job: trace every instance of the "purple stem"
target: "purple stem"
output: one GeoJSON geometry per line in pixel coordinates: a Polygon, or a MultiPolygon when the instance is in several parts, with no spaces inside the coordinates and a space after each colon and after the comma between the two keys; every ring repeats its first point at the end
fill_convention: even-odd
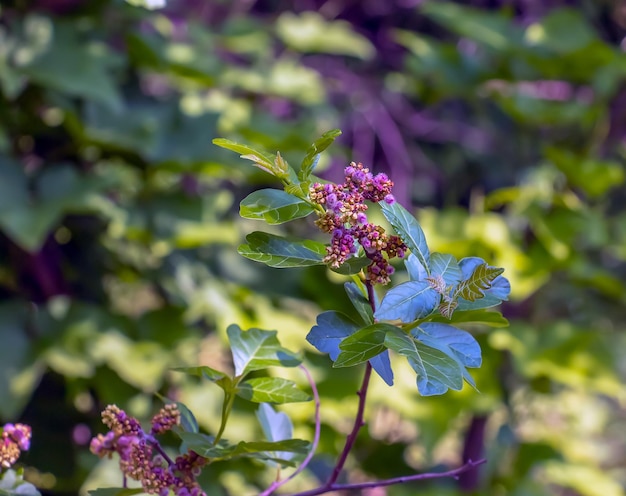
{"type": "Polygon", "coordinates": [[[444,478],[451,477],[457,479],[463,473],[472,469],[477,466],[486,462],[485,458],[477,461],[468,460],[464,465],[445,472],[417,474],[409,476],[405,476],[377,481],[349,484],[333,484],[329,487],[325,486],[304,492],[298,493],[293,496],[314,496],[333,491],[357,489],[363,489],[388,486],[403,483],[421,480],[444,478]]]}
{"type": "Polygon", "coordinates": [[[315,408],[315,429],[313,442],[310,450],[306,457],[300,465],[297,470],[292,473],[288,478],[278,481],[274,481],[266,490],[259,494],[259,496],[268,496],[275,491],[275,490],[291,480],[305,469],[314,455],[316,451],[319,441],[321,429],[320,408],[320,401],[319,394],[314,381],[309,371],[302,365],[299,366],[304,373],[311,387],[314,398],[315,408]]]}

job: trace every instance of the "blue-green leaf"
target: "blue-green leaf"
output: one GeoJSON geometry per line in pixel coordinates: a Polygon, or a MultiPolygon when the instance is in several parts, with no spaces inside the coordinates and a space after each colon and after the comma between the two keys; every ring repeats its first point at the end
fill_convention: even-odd
{"type": "MultiPolygon", "coordinates": [[[[277,412],[267,403],[260,404],[256,414],[265,436],[268,441],[275,442],[291,439],[293,435],[293,426],[291,421],[285,412],[277,412]]],[[[276,459],[290,460],[294,457],[293,453],[285,452],[273,452],[269,454],[276,459]]]]}
{"type": "Polygon", "coordinates": [[[279,268],[304,267],[314,265],[321,265],[326,254],[326,249],[325,245],[313,241],[282,237],[267,233],[255,231],[246,236],[247,244],[243,244],[238,247],[238,253],[247,258],[264,263],[272,267],[279,268]]]}
{"type": "Polygon", "coordinates": [[[385,202],[380,202],[381,209],[384,216],[393,227],[396,232],[427,271],[429,274],[430,258],[430,254],[423,231],[417,220],[403,207],[397,201],[390,205],[385,202]]]}
{"type": "Polygon", "coordinates": [[[228,327],[227,331],[235,368],[235,376],[241,376],[255,370],[260,370],[272,366],[293,367],[299,365],[301,361],[296,354],[282,347],[276,336],[276,331],[270,331],[254,328],[244,331],[238,326],[234,324],[228,327]]]}
{"type": "Polygon", "coordinates": [[[306,338],[307,341],[322,353],[328,353],[333,363],[337,358],[340,352],[339,345],[342,340],[355,332],[359,329],[359,325],[342,313],[334,311],[327,311],[318,315],[316,325],[312,327],[306,338]]]}
{"type": "Polygon", "coordinates": [[[435,309],[440,297],[438,293],[426,281],[411,281],[401,284],[390,290],[385,296],[375,314],[376,318],[382,320],[400,320],[403,322],[408,323],[428,315],[435,309]]]}
{"type": "Polygon", "coordinates": [[[237,395],[247,400],[258,403],[273,403],[278,404],[309,401],[311,397],[303,391],[299,389],[295,382],[286,379],[273,377],[260,377],[246,380],[239,384],[237,395]]]}
{"type": "Polygon", "coordinates": [[[254,219],[261,219],[272,225],[279,224],[306,216],[313,212],[313,207],[308,203],[303,200],[281,190],[275,189],[262,189],[252,193],[242,200],[240,204],[240,214],[243,218],[254,219]]]}
{"type": "Polygon", "coordinates": [[[448,324],[436,323],[424,323],[411,331],[411,334],[417,339],[429,346],[438,349],[450,356],[457,358],[464,367],[480,367],[482,362],[480,346],[473,336],[469,333],[448,324]]]}
{"type": "Polygon", "coordinates": [[[432,253],[430,259],[430,271],[432,276],[441,276],[445,282],[447,286],[455,286],[462,280],[462,271],[456,259],[451,254],[432,253]]]}
{"type": "Polygon", "coordinates": [[[181,424],[180,424],[184,431],[191,432],[199,432],[199,426],[197,421],[195,417],[189,408],[184,404],[180,402],[176,402],[177,407],[181,415],[181,424]]]}
{"type": "Polygon", "coordinates": [[[408,335],[397,328],[387,333],[384,344],[390,349],[406,357],[409,363],[416,373],[416,381],[419,392],[424,396],[444,394],[448,389],[461,390],[463,383],[463,372],[457,360],[436,349],[430,347],[408,335]]]}

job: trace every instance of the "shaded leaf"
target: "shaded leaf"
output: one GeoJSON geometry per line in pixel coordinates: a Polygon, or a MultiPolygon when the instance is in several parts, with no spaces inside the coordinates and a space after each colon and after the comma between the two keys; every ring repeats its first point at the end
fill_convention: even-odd
{"type": "Polygon", "coordinates": [[[329,267],[332,271],[344,275],[352,275],[357,274],[364,268],[370,265],[372,262],[370,259],[364,256],[359,257],[352,257],[346,260],[343,264],[336,268],[332,267],[333,266],[329,267]]]}
{"type": "Polygon", "coordinates": [[[308,240],[304,240],[282,237],[267,233],[256,231],[245,236],[248,244],[243,244],[238,247],[238,253],[247,258],[264,263],[269,266],[279,268],[304,267],[314,265],[321,265],[326,254],[326,248],[323,244],[308,240]]]}
{"type": "Polygon", "coordinates": [[[392,386],[394,382],[394,376],[389,357],[389,352],[386,348],[386,350],[372,358],[369,361],[373,368],[377,373],[383,380],[387,385],[392,386]]]}
{"type": "Polygon", "coordinates": [[[141,488],[136,488],[132,489],[128,488],[101,488],[94,490],[89,490],[88,493],[91,496],[130,496],[138,494],[143,494],[144,490],[141,488]]]}
{"type": "Polygon", "coordinates": [[[172,370],[185,373],[185,374],[193,376],[207,379],[214,382],[227,377],[227,374],[207,366],[198,366],[194,367],[185,367],[173,368],[172,370]]]}
{"type": "Polygon", "coordinates": [[[426,269],[419,260],[412,252],[404,259],[405,266],[411,280],[414,281],[424,281],[429,275],[426,269]]]}
{"type": "Polygon", "coordinates": [[[313,207],[303,200],[281,190],[273,189],[262,189],[252,193],[242,200],[240,204],[240,215],[245,218],[252,219],[261,219],[271,225],[280,224],[295,219],[304,217],[313,212],[313,207]]]}
{"type": "Polygon", "coordinates": [[[400,320],[407,323],[430,314],[435,309],[440,297],[438,293],[430,286],[428,282],[416,281],[411,281],[401,284],[390,290],[384,297],[379,307],[374,314],[377,319],[386,320],[400,320]]]}
{"type": "Polygon", "coordinates": [[[264,369],[270,366],[276,366],[293,367],[298,365],[302,362],[294,353],[282,347],[276,337],[277,331],[268,331],[255,328],[244,331],[238,326],[234,324],[228,327],[227,331],[235,368],[235,372],[237,376],[242,376],[252,371],[264,369]]]}
{"type": "Polygon", "coordinates": [[[429,274],[429,264],[430,254],[423,231],[417,220],[403,207],[397,201],[390,205],[385,202],[380,202],[381,208],[383,214],[387,220],[392,226],[396,232],[427,271],[429,274]]]}
{"type": "Polygon", "coordinates": [[[340,352],[339,345],[342,340],[358,330],[361,327],[344,314],[336,311],[327,311],[318,315],[316,321],[316,325],[312,327],[306,338],[307,341],[322,353],[328,353],[333,362],[336,360],[340,352]]]}
{"type": "Polygon", "coordinates": [[[299,389],[295,382],[283,378],[265,377],[244,380],[238,387],[237,395],[247,400],[258,403],[274,403],[278,404],[308,401],[312,398],[303,391],[299,389]]]}

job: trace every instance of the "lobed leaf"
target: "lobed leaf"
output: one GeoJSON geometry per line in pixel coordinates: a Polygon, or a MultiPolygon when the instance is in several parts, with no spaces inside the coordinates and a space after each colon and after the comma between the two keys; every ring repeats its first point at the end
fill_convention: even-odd
{"type": "Polygon", "coordinates": [[[303,391],[299,389],[295,382],[283,378],[267,377],[261,377],[246,380],[240,383],[236,394],[241,397],[247,400],[258,403],[274,403],[279,404],[309,401],[311,397],[303,391]]]}
{"type": "Polygon", "coordinates": [[[244,331],[238,326],[234,324],[228,327],[227,331],[235,368],[235,372],[238,377],[242,376],[252,371],[264,369],[270,366],[294,367],[300,364],[301,360],[292,352],[282,347],[276,337],[276,331],[270,331],[254,328],[244,331]]]}
{"type": "Polygon", "coordinates": [[[249,244],[243,244],[238,247],[238,253],[247,258],[264,263],[269,266],[278,268],[305,267],[315,265],[322,265],[326,252],[326,248],[323,244],[308,240],[286,238],[267,233],[255,231],[246,236],[246,240],[249,244]]]}
{"type": "MultiPolygon", "coordinates": [[[[458,287],[454,294],[458,297],[458,310],[462,311],[469,310],[474,310],[488,308],[500,304],[502,301],[507,300],[510,292],[510,283],[505,277],[498,275],[492,282],[489,288],[483,291],[483,297],[474,301],[470,301],[458,296],[458,287]]],[[[463,275],[463,279],[467,280],[471,278],[477,268],[481,265],[486,264],[484,260],[478,257],[468,257],[463,259],[459,262],[463,275]]]]}
{"type": "Polygon", "coordinates": [[[469,278],[460,283],[456,290],[456,294],[460,297],[468,301],[473,302],[485,296],[484,292],[491,288],[494,279],[502,273],[504,269],[489,266],[486,262],[476,266],[476,267],[469,278]]]}
{"type": "Polygon", "coordinates": [[[427,316],[433,311],[439,302],[440,296],[426,281],[410,281],[401,284],[390,290],[384,297],[379,307],[374,314],[377,319],[382,320],[400,320],[406,323],[412,322],[417,319],[427,316]]]}
{"type": "Polygon", "coordinates": [[[301,199],[284,191],[276,189],[262,189],[252,193],[242,200],[240,204],[240,213],[241,217],[251,219],[261,219],[271,225],[281,224],[282,223],[307,216],[314,211],[313,207],[308,203],[301,199]]]}
{"type": "Polygon", "coordinates": [[[390,205],[385,202],[380,202],[382,213],[395,230],[396,232],[427,271],[429,274],[429,264],[430,254],[423,231],[417,220],[403,207],[397,201],[390,205]]]}

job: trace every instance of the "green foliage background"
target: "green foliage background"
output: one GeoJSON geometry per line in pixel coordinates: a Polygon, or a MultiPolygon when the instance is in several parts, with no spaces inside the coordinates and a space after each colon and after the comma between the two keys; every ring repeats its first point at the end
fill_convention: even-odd
{"type": "MultiPolygon", "coordinates": [[[[514,293],[502,310],[512,327],[494,330],[474,329],[483,349],[483,367],[474,374],[480,394],[468,388],[439,397],[421,398],[398,364],[394,389],[374,381],[364,430],[349,465],[351,479],[387,477],[459,464],[464,447],[475,457],[483,441],[487,462],[477,479],[388,487],[389,495],[549,495],[618,496],[626,493],[625,343],[626,212],[624,190],[624,84],[626,69],[617,2],[580,2],[568,8],[550,4],[540,16],[523,18],[513,8],[479,9],[439,0],[369,16],[385,28],[386,40],[375,39],[366,28],[363,9],[341,20],[341,9],[299,10],[268,1],[249,11],[243,2],[173,3],[163,12],[117,0],[12,2],[0,6],[0,420],[30,422],[34,433],[33,450],[23,458],[28,478],[48,494],[74,495],[95,487],[120,484],[115,465],[88,454],[89,436],[101,431],[99,410],[112,402],[145,419],[160,405],[157,393],[186,403],[204,428],[214,432],[219,423],[220,389],[170,371],[174,367],[202,365],[228,369],[224,332],[229,324],[277,330],[284,347],[305,351],[322,393],[322,440],[316,469],[321,475],[341,447],[359,380],[358,370],[330,369],[327,357],[316,355],[303,339],[322,309],[350,311],[340,277],[317,267],[293,271],[271,269],[241,258],[235,250],[257,223],[238,218],[238,202],[269,179],[210,142],[221,136],[280,152],[297,164],[311,141],[329,128],[343,127],[345,139],[327,153],[318,168],[338,180],[342,165],[355,159],[393,176],[401,203],[417,210],[431,249],[466,256],[477,255],[505,269],[514,293]]],[[[254,494],[271,482],[271,474],[250,461],[215,467],[206,476],[208,495],[254,494]]],[[[247,405],[238,403],[227,437],[252,439],[261,433],[247,405]]],[[[300,438],[312,438],[312,403],[285,406],[300,438]]],[[[291,493],[314,484],[311,474],[288,486],[291,493]]],[[[311,224],[303,221],[297,234],[314,233],[311,224]]],[[[296,370],[288,378],[307,384],[296,370]]]]}

